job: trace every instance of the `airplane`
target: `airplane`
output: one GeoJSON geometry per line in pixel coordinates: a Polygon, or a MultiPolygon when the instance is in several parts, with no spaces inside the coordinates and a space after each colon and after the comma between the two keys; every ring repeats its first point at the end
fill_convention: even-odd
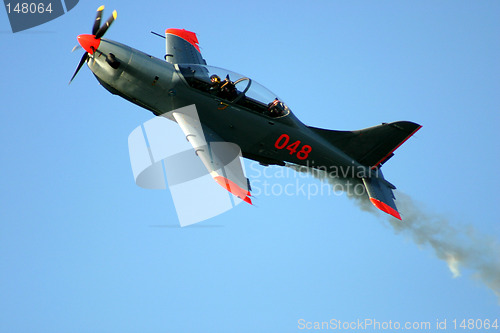
{"type": "Polygon", "coordinates": [[[166,53],[164,60],[152,56],[131,47],[103,37],[117,16],[116,10],[102,26],[101,19],[104,6],[100,6],[97,11],[91,33],[77,36],[78,42],[85,51],[70,81],[70,84],[85,63],[105,89],[157,115],[166,115],[179,125],[214,180],[238,198],[252,204],[250,183],[243,181],[239,176],[218,171],[224,157],[213,148],[216,142],[235,143],[241,150],[242,157],[256,161],[265,166],[291,164],[326,170],[342,170],[345,175],[363,185],[367,195],[374,206],[397,219],[402,220],[395,203],[394,186],[384,178],[380,167],[394,155],[394,151],[420,129],[421,125],[408,121],[391,122],[364,129],[352,131],[329,130],[305,125],[294,115],[289,107],[274,94],[250,78],[224,69],[208,66],[200,51],[197,35],[187,30],[170,28],[165,31],[166,53]],[[195,104],[201,126],[194,126],[189,115],[174,111],[195,104]]]}

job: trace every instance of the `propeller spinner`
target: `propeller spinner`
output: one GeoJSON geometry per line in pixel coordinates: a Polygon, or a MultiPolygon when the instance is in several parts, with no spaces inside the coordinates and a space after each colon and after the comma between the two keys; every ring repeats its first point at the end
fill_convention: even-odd
{"type": "Polygon", "coordinates": [[[95,20],[92,29],[92,34],[82,34],[77,37],[78,42],[81,46],[86,51],[82,57],[72,77],[69,82],[69,84],[72,82],[83,65],[89,58],[89,54],[94,54],[98,48],[100,44],[100,38],[104,36],[107,31],[116,18],[117,14],[116,9],[112,14],[105,23],[101,27],[100,23],[102,16],[102,12],[104,9],[104,4],[98,8],[95,20]]]}

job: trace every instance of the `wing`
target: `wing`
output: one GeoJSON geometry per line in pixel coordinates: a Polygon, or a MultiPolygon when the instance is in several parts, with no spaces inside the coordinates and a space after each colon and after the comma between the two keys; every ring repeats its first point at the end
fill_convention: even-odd
{"type": "MultiPolygon", "coordinates": [[[[129,136],[128,145],[132,170],[136,184],[141,187],[151,189],[166,189],[167,182],[181,227],[200,222],[228,211],[244,201],[251,203],[248,179],[244,175],[240,148],[235,144],[221,141],[213,131],[202,127],[199,123],[195,105],[175,110],[178,114],[174,116],[172,111],[149,120],[135,129],[129,136]],[[175,123],[177,117],[179,124],[175,123]]],[[[163,206],[162,200],[158,198],[157,203],[159,207],[163,206]]]]}
{"type": "Polygon", "coordinates": [[[237,197],[246,202],[252,205],[249,182],[243,171],[243,167],[240,159],[241,153],[240,147],[233,143],[224,142],[214,131],[202,125],[199,120],[195,107],[193,105],[184,108],[178,109],[172,112],[171,116],[179,125],[198,156],[214,180],[221,186],[237,197]]]}
{"type": "Polygon", "coordinates": [[[202,57],[198,44],[199,43],[195,33],[182,29],[175,29],[171,28],[166,30],[166,51],[165,60],[170,63],[175,64],[183,63],[190,64],[197,64],[206,65],[206,61],[202,57]]]}

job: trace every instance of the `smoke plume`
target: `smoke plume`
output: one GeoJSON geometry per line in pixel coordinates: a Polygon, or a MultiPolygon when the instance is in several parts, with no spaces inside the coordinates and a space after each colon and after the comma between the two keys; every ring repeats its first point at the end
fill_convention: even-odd
{"type": "Polygon", "coordinates": [[[356,204],[363,210],[374,214],[386,225],[391,226],[395,233],[407,236],[420,246],[431,248],[438,258],[446,262],[454,278],[460,276],[463,269],[469,269],[474,272],[474,276],[495,293],[500,301],[500,245],[494,238],[481,234],[475,230],[473,226],[454,225],[444,216],[426,211],[421,205],[416,203],[407,195],[399,191],[395,193],[397,205],[402,217],[403,221],[397,220],[378,211],[371,203],[366,193],[352,190],[354,186],[360,182],[352,179],[341,179],[329,176],[328,172],[291,164],[286,165],[298,172],[305,172],[323,181],[327,181],[338,189],[343,188],[349,198],[354,199],[356,204]]]}

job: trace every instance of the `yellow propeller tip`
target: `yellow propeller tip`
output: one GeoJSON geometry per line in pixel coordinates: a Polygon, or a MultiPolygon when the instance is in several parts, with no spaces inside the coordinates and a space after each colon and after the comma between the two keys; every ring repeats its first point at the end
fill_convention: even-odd
{"type": "Polygon", "coordinates": [[[115,9],[113,12],[113,17],[115,20],[117,16],[117,12],[115,9]]]}
{"type": "Polygon", "coordinates": [[[102,5],[96,10],[99,11],[103,11],[105,7],[106,6],[102,5]]]}

